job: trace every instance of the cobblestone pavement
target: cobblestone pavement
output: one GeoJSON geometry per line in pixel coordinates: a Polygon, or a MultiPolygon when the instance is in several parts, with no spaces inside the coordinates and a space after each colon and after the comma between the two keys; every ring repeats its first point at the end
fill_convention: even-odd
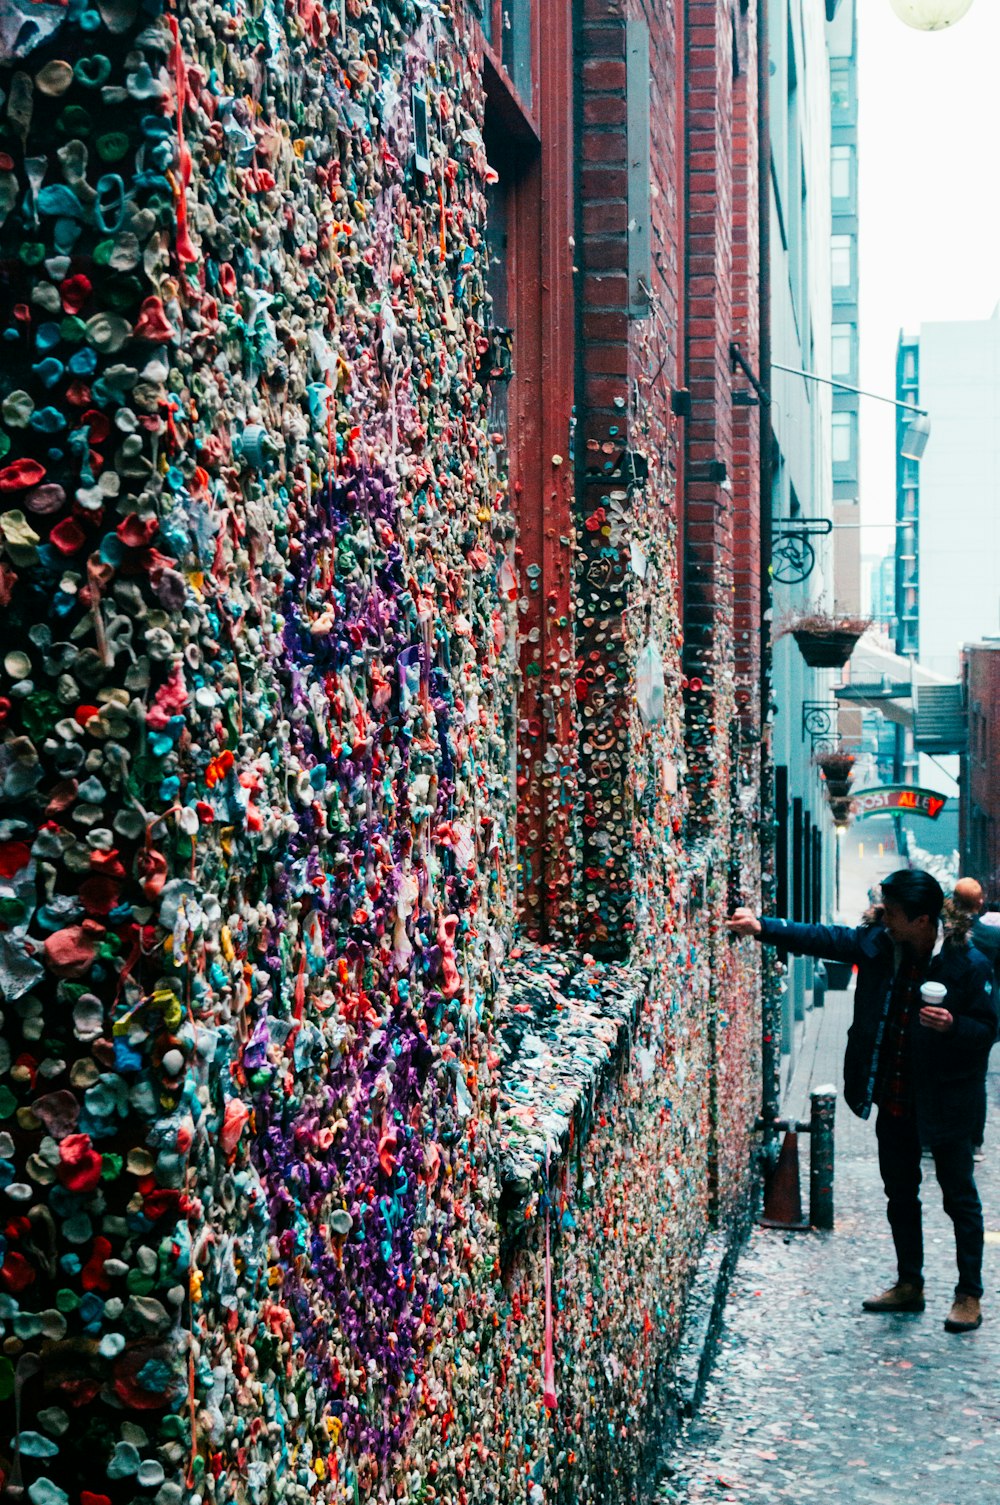
{"type": "MultiPolygon", "coordinates": [[[[756,1228],[733,1276],[717,1358],[699,1414],[682,1431],[659,1496],[660,1505],[708,1501],[760,1505],[824,1498],[824,1505],[997,1505],[1000,1500],[1000,1047],[990,1080],[991,1126],[987,1133],[986,1161],[976,1169],[987,1225],[983,1328],[971,1335],[951,1336],[943,1331],[955,1279],[953,1237],[930,1161],[924,1160],[924,1212],[927,1310],[921,1315],[889,1317],[864,1314],[859,1302],[896,1277],[877,1164],[874,1131],[838,1102],[835,1232],[792,1236],[756,1228]]],[[[807,1118],[808,1086],[841,1081],[841,1056],[851,1005],[848,994],[830,994],[815,1041],[800,1065],[785,1107],[807,1118]]],[[[807,1149],[802,1164],[803,1197],[808,1195],[807,1149]]]]}

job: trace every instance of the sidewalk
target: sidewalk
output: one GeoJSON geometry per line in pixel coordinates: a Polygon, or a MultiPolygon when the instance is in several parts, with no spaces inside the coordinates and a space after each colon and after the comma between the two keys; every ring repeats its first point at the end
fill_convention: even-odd
{"type": "MultiPolygon", "coordinates": [[[[931,1161],[925,1161],[924,1210],[927,1307],[925,1314],[890,1318],[862,1314],[860,1300],[893,1280],[896,1270],[877,1165],[873,1123],[862,1123],[838,1100],[836,1146],[836,1228],[833,1234],[788,1235],[756,1228],[734,1272],[715,1364],[699,1414],[684,1427],[658,1502],[734,1501],[750,1505],[824,1497],[825,1505],[991,1505],[1000,1498],[1000,1115],[1000,1048],[991,1074],[987,1159],[976,1171],[987,1220],[984,1327],[975,1334],[959,1337],[943,1332],[955,1280],[952,1226],[944,1215],[931,1161]]],[[[832,993],[809,1051],[804,1053],[784,1106],[807,1118],[809,1087],[840,1080],[843,1045],[852,1005],[850,994],[832,993]]],[[[808,1146],[803,1135],[802,1189],[808,1198],[808,1146]]]]}

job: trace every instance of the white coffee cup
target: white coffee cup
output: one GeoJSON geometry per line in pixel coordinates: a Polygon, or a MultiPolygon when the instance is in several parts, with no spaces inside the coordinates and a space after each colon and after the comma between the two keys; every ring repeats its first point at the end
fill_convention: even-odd
{"type": "Polygon", "coordinates": [[[944,984],[934,981],[925,981],[920,987],[920,996],[924,1006],[939,1007],[944,1004],[947,994],[947,989],[944,984]]]}

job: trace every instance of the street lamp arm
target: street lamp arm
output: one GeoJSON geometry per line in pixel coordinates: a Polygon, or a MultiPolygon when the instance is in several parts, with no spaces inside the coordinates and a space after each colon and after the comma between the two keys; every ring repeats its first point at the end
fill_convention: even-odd
{"type": "Polygon", "coordinates": [[[794,368],[772,360],[771,367],[782,372],[824,384],[840,390],[871,398],[922,416],[927,416],[927,410],[914,404],[893,398],[806,370],[798,368],[794,368]]]}

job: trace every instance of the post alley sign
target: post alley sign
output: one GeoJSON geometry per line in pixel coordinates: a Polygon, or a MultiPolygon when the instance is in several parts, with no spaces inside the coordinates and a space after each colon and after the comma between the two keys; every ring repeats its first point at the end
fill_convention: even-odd
{"type": "Polygon", "coordinates": [[[857,818],[883,814],[907,813],[924,816],[936,820],[947,802],[947,796],[914,786],[891,785],[868,788],[857,791],[853,798],[853,809],[857,818]]]}

